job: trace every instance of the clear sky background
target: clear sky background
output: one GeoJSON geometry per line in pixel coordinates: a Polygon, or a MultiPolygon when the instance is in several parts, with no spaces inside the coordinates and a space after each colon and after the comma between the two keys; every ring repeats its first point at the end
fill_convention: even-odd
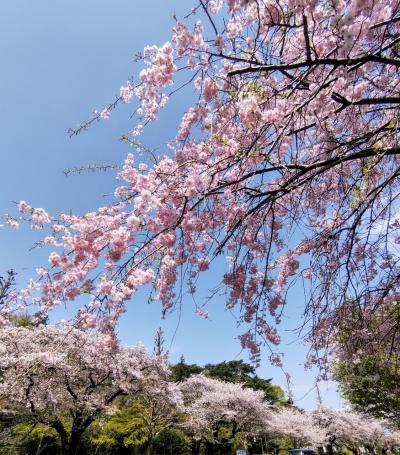
{"type": "MultiPolygon", "coordinates": [[[[44,208],[51,213],[71,210],[75,213],[84,213],[107,203],[116,185],[114,171],[64,175],[63,170],[90,164],[120,164],[131,149],[118,138],[133,128],[132,105],[120,105],[110,119],[96,123],[87,131],[72,139],[68,137],[66,130],[91,117],[92,110],[100,108],[110,101],[130,76],[137,77],[139,67],[133,63],[133,55],[149,44],[162,44],[170,38],[174,12],[180,17],[191,9],[191,1],[181,0],[1,0],[0,5],[0,186],[0,213],[16,213],[14,201],[27,200],[30,205],[44,208]]],[[[209,305],[210,319],[206,321],[195,315],[193,302],[184,301],[182,307],[164,320],[160,319],[160,307],[157,303],[147,304],[146,296],[141,292],[128,306],[128,311],[121,322],[120,335],[123,342],[132,344],[141,341],[151,348],[157,327],[163,327],[171,361],[178,361],[182,353],[187,362],[202,364],[247,357],[235,337],[244,330],[224,308],[223,297],[218,297],[209,305]]],[[[298,325],[304,298],[300,288],[294,288],[290,295],[290,308],[285,319],[282,348],[285,353],[284,368],[291,374],[296,405],[309,409],[315,405],[314,372],[304,371],[303,364],[306,350],[290,330],[298,325]]],[[[40,264],[46,261],[49,251],[30,250],[40,235],[23,226],[17,231],[4,228],[0,229],[1,273],[12,267],[18,272],[18,281],[22,286],[40,264]]],[[[149,127],[142,139],[143,144],[168,152],[163,144],[174,137],[181,115],[190,104],[191,92],[185,91],[175,96],[157,121],[149,127]]],[[[266,354],[257,374],[285,387],[286,382],[282,371],[269,365],[266,354]]],[[[324,403],[338,408],[343,405],[334,384],[320,384],[324,403]]]]}

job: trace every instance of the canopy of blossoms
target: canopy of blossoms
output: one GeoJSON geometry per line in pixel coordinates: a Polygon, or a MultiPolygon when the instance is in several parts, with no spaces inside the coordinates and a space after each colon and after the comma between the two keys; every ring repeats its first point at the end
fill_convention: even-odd
{"type": "Polygon", "coordinates": [[[234,433],[243,432],[249,435],[258,436],[264,433],[270,406],[265,401],[265,397],[263,392],[246,388],[240,383],[231,383],[209,378],[199,373],[190,377],[180,385],[183,398],[185,412],[189,415],[189,419],[185,422],[185,426],[199,439],[206,434],[210,439],[215,439],[221,424],[234,424],[234,433]]]}
{"type": "Polygon", "coordinates": [[[31,414],[40,421],[52,423],[52,419],[58,418],[61,409],[71,415],[77,412],[84,417],[100,415],[110,408],[115,398],[122,395],[137,393],[149,387],[154,391],[167,379],[169,372],[164,359],[149,356],[143,346],[131,347],[117,346],[112,338],[106,335],[89,334],[77,329],[59,330],[49,325],[38,328],[25,328],[19,327],[5,328],[1,329],[0,366],[2,379],[0,383],[0,395],[6,399],[5,405],[13,409],[19,409],[31,414]]]}
{"type": "MultiPolygon", "coordinates": [[[[362,313],[369,314],[396,301],[399,277],[397,205],[400,169],[398,140],[399,72],[399,6],[397,0],[207,0],[202,0],[183,21],[177,21],[170,41],[163,45],[146,47],[143,54],[144,67],[137,81],[121,88],[120,101],[140,103],[141,118],[132,133],[139,134],[146,122],[153,121],[168,99],[168,92],[179,88],[174,81],[178,69],[198,92],[198,101],[184,113],[174,144],[150,166],[129,153],[119,176],[114,202],[84,215],[62,215],[55,221],[41,208],[32,208],[23,200],[18,207],[36,228],[46,226],[49,231],[42,244],[52,246],[48,267],[42,267],[21,296],[23,301],[37,305],[42,316],[64,302],[70,302],[83,295],[87,297],[76,316],[78,326],[112,332],[138,289],[150,283],[166,313],[183,297],[176,284],[184,283],[187,294],[195,294],[198,276],[214,266],[213,261],[219,255],[225,256],[226,270],[211,286],[226,290],[226,309],[236,309],[247,328],[239,339],[257,361],[261,344],[269,344],[273,363],[281,364],[272,347],[280,342],[278,328],[287,301],[286,292],[292,283],[303,279],[308,296],[304,308],[303,327],[315,352],[308,359],[323,367],[345,313],[338,311],[349,296],[359,302],[362,313]]],[[[207,318],[207,310],[200,305],[195,310],[207,318]]],[[[100,114],[104,119],[111,114],[107,109],[100,114]]]]}
{"type": "Polygon", "coordinates": [[[156,396],[162,392],[165,402],[176,404],[180,401],[180,393],[168,380],[169,370],[162,357],[150,357],[143,346],[129,347],[118,346],[113,338],[107,335],[85,333],[79,329],[60,330],[50,326],[24,328],[20,327],[1,328],[0,361],[1,380],[0,385],[1,412],[34,420],[54,428],[59,434],[63,451],[74,454],[82,434],[95,419],[103,417],[114,410],[113,404],[116,399],[124,395],[134,396],[145,393],[156,396]],[[61,415],[67,415],[72,421],[72,429],[68,432],[61,415]]]}

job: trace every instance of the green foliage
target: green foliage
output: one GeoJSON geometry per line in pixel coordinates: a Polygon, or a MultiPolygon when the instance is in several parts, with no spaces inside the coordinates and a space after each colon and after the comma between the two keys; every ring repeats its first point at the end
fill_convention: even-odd
{"type": "Polygon", "coordinates": [[[143,418],[147,411],[143,403],[138,400],[131,405],[126,407],[122,407],[119,411],[107,418],[104,423],[98,422],[94,422],[91,439],[93,443],[98,446],[113,448],[124,447],[140,446],[146,443],[148,439],[148,435],[143,418]]]}
{"type": "Polygon", "coordinates": [[[93,444],[104,451],[108,449],[116,453],[120,453],[124,449],[142,452],[153,443],[164,430],[175,422],[175,416],[169,412],[168,404],[158,402],[159,398],[154,399],[150,396],[143,396],[133,401],[130,399],[121,400],[119,404],[119,410],[114,414],[110,416],[103,422],[95,422],[91,436],[91,440],[93,444]]]}
{"type": "Polygon", "coordinates": [[[244,382],[247,378],[255,376],[255,368],[249,364],[245,363],[241,360],[237,361],[235,360],[233,361],[226,361],[216,364],[206,364],[204,368],[206,374],[210,377],[218,379],[229,382],[244,382]]]}
{"type": "Polygon", "coordinates": [[[350,450],[346,448],[342,448],[340,452],[341,454],[342,455],[353,455],[353,452],[350,450]]]}
{"type": "Polygon", "coordinates": [[[180,430],[176,429],[169,428],[161,431],[154,440],[153,447],[153,453],[159,455],[186,455],[191,454],[191,440],[185,433],[180,430]]]}
{"type": "Polygon", "coordinates": [[[48,320],[48,317],[44,317],[37,313],[34,315],[35,319],[31,315],[23,313],[15,313],[17,314],[12,314],[8,316],[9,320],[14,327],[32,327],[37,326],[41,324],[47,324],[48,320]]]}
{"type": "Polygon", "coordinates": [[[33,320],[31,315],[25,314],[13,314],[9,316],[9,319],[12,325],[16,327],[32,327],[33,325],[33,320]]]}
{"type": "Polygon", "coordinates": [[[180,362],[172,367],[172,376],[174,381],[181,381],[193,374],[197,374],[202,372],[209,377],[229,382],[243,382],[245,386],[256,390],[260,390],[265,393],[266,399],[274,403],[283,404],[285,400],[284,392],[279,386],[271,384],[271,379],[265,379],[258,377],[253,366],[240,360],[226,361],[216,364],[207,364],[203,367],[193,364],[186,364],[182,356],[180,362]]]}
{"type": "Polygon", "coordinates": [[[183,356],[181,356],[180,362],[176,364],[171,366],[172,378],[173,382],[179,382],[183,381],[189,377],[193,374],[197,374],[202,372],[203,368],[195,364],[186,364],[183,356]]]}
{"type": "Polygon", "coordinates": [[[266,379],[260,378],[256,375],[255,377],[250,377],[245,380],[246,386],[255,390],[260,390],[264,392],[267,399],[277,404],[282,404],[286,403],[285,396],[284,392],[280,386],[271,384],[270,379],[266,379]]]}
{"type": "Polygon", "coordinates": [[[374,314],[373,319],[368,319],[368,341],[359,336],[355,344],[354,334],[358,329],[359,323],[365,317],[356,301],[347,301],[343,309],[347,314],[347,326],[342,327],[336,338],[337,350],[341,355],[334,365],[332,370],[334,379],[340,383],[341,390],[345,398],[351,402],[357,410],[368,413],[376,417],[391,418],[400,428],[400,373],[398,325],[400,318],[400,303],[396,302],[378,307],[374,314]]]}
{"type": "Polygon", "coordinates": [[[0,435],[0,455],[28,455],[32,454],[39,455],[54,455],[58,453],[60,449],[59,438],[57,432],[48,426],[30,421],[26,421],[2,428],[0,435]]]}
{"type": "Polygon", "coordinates": [[[366,356],[358,362],[360,363],[349,362],[336,364],[333,375],[334,379],[341,384],[341,389],[345,398],[351,402],[355,407],[364,412],[367,412],[376,417],[392,417],[400,427],[400,397],[399,393],[400,375],[400,367],[382,364],[376,356],[366,356]]]}

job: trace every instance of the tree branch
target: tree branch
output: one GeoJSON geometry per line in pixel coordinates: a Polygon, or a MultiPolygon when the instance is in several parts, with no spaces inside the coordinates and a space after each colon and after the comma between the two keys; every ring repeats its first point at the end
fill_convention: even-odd
{"type": "Polygon", "coordinates": [[[249,67],[237,69],[228,72],[228,76],[241,75],[241,74],[252,73],[277,71],[297,69],[307,67],[330,65],[335,67],[344,66],[352,66],[372,62],[397,66],[400,67],[400,60],[393,59],[376,55],[366,55],[358,58],[337,59],[333,58],[322,58],[309,61],[305,61],[293,63],[282,63],[278,64],[264,65],[257,67],[249,67]]]}

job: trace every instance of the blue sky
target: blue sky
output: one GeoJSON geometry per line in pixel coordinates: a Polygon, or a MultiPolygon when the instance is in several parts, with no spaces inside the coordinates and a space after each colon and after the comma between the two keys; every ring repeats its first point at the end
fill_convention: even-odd
{"type": "MultiPolygon", "coordinates": [[[[14,201],[25,199],[33,206],[43,207],[51,213],[71,210],[81,213],[105,204],[116,185],[114,172],[104,172],[64,175],[63,170],[90,164],[120,164],[130,149],[118,139],[132,128],[132,106],[120,106],[112,115],[111,119],[94,124],[89,130],[72,139],[66,134],[66,130],[89,118],[93,109],[100,108],[112,99],[129,77],[138,75],[138,68],[132,61],[134,54],[148,44],[162,44],[170,38],[174,11],[179,16],[190,11],[191,3],[178,0],[7,0],[0,2],[0,53],[2,64],[0,79],[1,108],[0,113],[0,213],[15,213],[14,201]]],[[[181,308],[162,321],[158,303],[148,305],[144,294],[139,294],[130,304],[120,326],[121,339],[127,343],[143,342],[151,347],[157,327],[162,326],[169,346],[176,329],[176,334],[170,349],[170,359],[176,362],[182,353],[188,362],[204,363],[241,358],[247,359],[247,353],[240,353],[240,346],[235,337],[242,332],[233,317],[224,310],[223,297],[216,298],[209,307],[210,319],[204,320],[194,315],[192,302],[184,302],[181,308]]],[[[0,232],[1,263],[0,272],[12,267],[18,272],[18,281],[22,284],[32,275],[35,268],[47,260],[48,251],[29,250],[40,235],[22,226],[18,231],[3,228],[0,232]]],[[[305,352],[293,333],[285,330],[282,347],[285,352],[285,369],[291,373],[298,406],[309,408],[316,404],[312,372],[305,372],[302,366],[305,352]]],[[[142,140],[145,145],[155,147],[173,138],[182,113],[190,103],[190,90],[176,95],[159,120],[150,126],[142,140]]],[[[290,293],[290,312],[284,324],[288,328],[296,327],[304,298],[299,287],[290,293]]],[[[285,385],[283,374],[265,361],[258,371],[261,376],[272,377],[275,383],[285,385]]],[[[335,391],[335,387],[321,384],[325,403],[337,407],[343,404],[335,391]]]]}

